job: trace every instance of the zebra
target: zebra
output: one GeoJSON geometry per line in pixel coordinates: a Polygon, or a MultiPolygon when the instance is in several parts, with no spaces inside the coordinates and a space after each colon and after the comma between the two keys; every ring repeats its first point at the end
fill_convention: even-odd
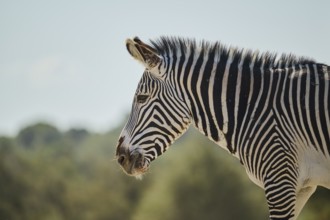
{"type": "Polygon", "coordinates": [[[145,69],[136,91],[129,118],[121,133],[116,150],[117,161],[128,175],[140,177],[148,171],[151,162],[164,153],[174,141],[178,138],[192,125],[211,140],[239,160],[244,167],[250,179],[257,185],[264,189],[269,209],[269,218],[273,220],[278,219],[296,219],[307,201],[318,185],[330,189],[330,113],[329,109],[330,97],[329,81],[330,77],[330,67],[308,58],[287,54],[279,55],[275,53],[261,52],[224,45],[219,42],[210,42],[178,37],[162,37],[147,44],[136,38],[126,40],[126,47],[131,56],[143,65],[145,69]]]}

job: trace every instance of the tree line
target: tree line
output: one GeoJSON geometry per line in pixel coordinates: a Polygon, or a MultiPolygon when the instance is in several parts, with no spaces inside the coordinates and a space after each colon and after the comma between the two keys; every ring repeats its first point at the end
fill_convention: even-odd
{"type": "MultiPolygon", "coordinates": [[[[210,220],[221,219],[227,220],[248,219],[267,219],[268,213],[263,191],[250,181],[240,163],[224,151],[193,130],[190,130],[169,149],[165,154],[154,161],[148,174],[141,180],[126,176],[121,170],[115,159],[115,149],[121,126],[105,133],[94,133],[82,128],[74,128],[67,131],[61,131],[51,124],[45,123],[36,123],[21,129],[15,137],[0,137],[0,220],[76,220],[159,220],[206,219],[210,220]]],[[[330,219],[330,190],[319,188],[301,214],[300,219],[305,220],[317,219],[322,220],[330,219]]]]}

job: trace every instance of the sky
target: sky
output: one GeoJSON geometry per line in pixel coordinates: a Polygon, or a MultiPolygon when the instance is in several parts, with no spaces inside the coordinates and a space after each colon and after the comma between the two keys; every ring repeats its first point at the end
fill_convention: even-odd
{"type": "Polygon", "coordinates": [[[309,1],[303,0],[279,1],[256,0],[250,1],[168,0],[164,1],[148,0],[130,1],[126,0],[114,1],[60,0],[52,1],[32,0],[28,1],[0,0],[0,135],[16,135],[21,128],[40,121],[48,122],[64,130],[74,127],[83,127],[98,132],[104,132],[117,126],[124,121],[129,113],[135,90],[144,68],[126,52],[125,39],[136,36],[146,42],[161,36],[179,36],[211,41],[220,41],[224,44],[264,51],[292,53],[313,58],[319,62],[330,64],[330,0],[309,1]]]}

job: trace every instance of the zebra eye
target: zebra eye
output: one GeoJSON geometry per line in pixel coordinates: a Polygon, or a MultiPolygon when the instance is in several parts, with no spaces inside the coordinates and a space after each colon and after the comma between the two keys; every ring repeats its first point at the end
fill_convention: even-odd
{"type": "Polygon", "coordinates": [[[141,104],[142,104],[146,102],[149,96],[147,95],[137,95],[137,102],[141,104]]]}

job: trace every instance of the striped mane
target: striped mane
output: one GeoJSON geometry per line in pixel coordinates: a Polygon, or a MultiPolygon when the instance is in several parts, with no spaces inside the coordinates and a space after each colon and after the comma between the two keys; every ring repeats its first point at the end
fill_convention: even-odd
{"type": "Polygon", "coordinates": [[[315,60],[309,58],[298,56],[291,54],[280,54],[268,52],[260,53],[262,52],[247,49],[243,49],[236,47],[229,47],[224,45],[219,42],[212,43],[205,41],[197,42],[193,39],[182,38],[176,37],[161,37],[156,41],[151,40],[152,46],[156,49],[158,53],[164,57],[168,58],[172,56],[176,56],[180,49],[180,54],[185,53],[188,51],[198,54],[205,54],[213,51],[218,54],[220,58],[227,58],[230,52],[234,53],[233,60],[240,62],[243,57],[244,59],[243,66],[250,66],[251,63],[254,62],[254,67],[258,68],[263,66],[265,68],[282,68],[295,65],[313,64],[316,63],[315,60]]]}

